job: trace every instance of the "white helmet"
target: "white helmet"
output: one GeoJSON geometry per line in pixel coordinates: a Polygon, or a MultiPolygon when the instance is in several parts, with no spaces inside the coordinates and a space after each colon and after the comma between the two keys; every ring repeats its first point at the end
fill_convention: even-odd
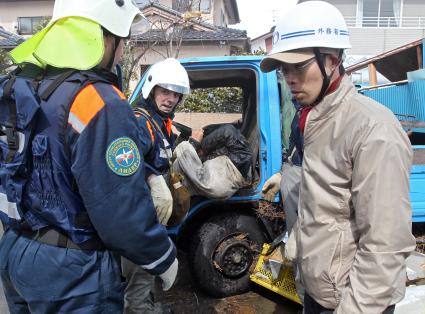
{"type": "Polygon", "coordinates": [[[183,66],[181,65],[179,61],[173,58],[168,58],[164,60],[156,63],[151,66],[146,75],[146,79],[142,88],[142,92],[143,98],[147,99],[150,93],[155,86],[159,86],[168,90],[170,90],[187,96],[190,92],[190,88],[189,79],[187,72],[183,66]]]}
{"type": "Polygon", "coordinates": [[[62,18],[73,16],[83,17],[91,20],[99,24],[111,33],[124,39],[130,35],[130,28],[137,26],[141,32],[142,23],[146,28],[149,24],[133,0],[56,0],[54,7],[52,19],[49,23],[53,23],[62,18]]]}
{"type": "Polygon", "coordinates": [[[307,1],[296,5],[287,11],[277,24],[273,36],[273,47],[270,53],[261,63],[261,68],[264,72],[268,72],[277,68],[281,62],[292,63],[296,63],[303,62],[315,56],[309,48],[319,47],[321,52],[326,52],[330,50],[351,48],[348,29],[343,16],[339,10],[334,6],[327,2],[321,1],[307,1]]]}

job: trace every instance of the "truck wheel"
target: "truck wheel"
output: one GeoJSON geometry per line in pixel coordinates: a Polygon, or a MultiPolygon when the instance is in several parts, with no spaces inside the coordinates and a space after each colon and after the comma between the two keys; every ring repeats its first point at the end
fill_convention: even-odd
{"type": "Polygon", "coordinates": [[[262,246],[266,239],[255,217],[237,214],[228,214],[215,217],[203,224],[197,231],[192,239],[189,255],[192,274],[197,285],[205,292],[214,297],[223,297],[243,293],[249,291],[250,287],[250,269],[252,264],[261,250],[262,246]]]}

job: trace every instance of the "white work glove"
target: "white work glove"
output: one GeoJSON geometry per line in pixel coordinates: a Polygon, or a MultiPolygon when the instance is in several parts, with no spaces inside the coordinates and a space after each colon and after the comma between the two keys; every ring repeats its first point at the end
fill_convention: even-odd
{"type": "Polygon", "coordinates": [[[284,253],[286,260],[291,264],[296,260],[297,256],[297,248],[296,241],[295,230],[292,230],[291,234],[290,234],[285,246],[284,253]]]}
{"type": "Polygon", "coordinates": [[[171,265],[165,272],[158,276],[161,278],[162,282],[162,287],[164,291],[166,291],[170,289],[173,285],[176,279],[177,274],[178,270],[178,261],[176,257],[174,261],[171,265]]]}
{"type": "Polygon", "coordinates": [[[153,203],[157,213],[158,220],[161,224],[166,225],[168,221],[171,216],[173,208],[173,199],[171,193],[163,176],[161,175],[149,175],[147,182],[150,188],[153,203]]]}
{"type": "Polygon", "coordinates": [[[281,177],[282,177],[281,173],[279,172],[270,177],[265,183],[262,189],[263,198],[268,201],[273,202],[277,193],[279,192],[280,188],[281,177]]]}

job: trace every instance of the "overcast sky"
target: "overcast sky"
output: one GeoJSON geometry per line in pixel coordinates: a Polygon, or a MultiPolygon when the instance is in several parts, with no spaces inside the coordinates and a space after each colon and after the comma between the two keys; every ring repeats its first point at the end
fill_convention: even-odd
{"type": "Polygon", "coordinates": [[[231,26],[231,27],[243,30],[247,30],[248,35],[251,39],[261,35],[269,31],[274,24],[274,20],[287,10],[288,6],[294,5],[298,0],[237,0],[237,1],[241,23],[231,26]]]}

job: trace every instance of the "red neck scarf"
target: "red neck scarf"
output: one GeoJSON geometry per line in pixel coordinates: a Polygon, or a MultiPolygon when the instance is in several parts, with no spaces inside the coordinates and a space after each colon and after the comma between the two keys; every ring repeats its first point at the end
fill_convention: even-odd
{"type": "Polygon", "coordinates": [[[168,119],[164,121],[165,126],[169,137],[171,137],[172,129],[172,121],[169,117],[168,119]]]}

